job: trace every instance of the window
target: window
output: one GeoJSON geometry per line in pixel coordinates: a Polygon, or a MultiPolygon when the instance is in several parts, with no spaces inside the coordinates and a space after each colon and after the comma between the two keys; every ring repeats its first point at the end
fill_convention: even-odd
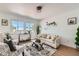
{"type": "Polygon", "coordinates": [[[25,23],[25,30],[32,30],[33,26],[33,24],[31,23],[25,23]]]}
{"type": "Polygon", "coordinates": [[[18,30],[24,30],[24,22],[20,22],[19,20],[17,27],[18,25],[18,30]]]}
{"type": "Polygon", "coordinates": [[[18,22],[16,21],[12,21],[12,25],[13,29],[19,30],[18,29],[18,22]]]}
{"type": "Polygon", "coordinates": [[[12,27],[17,30],[32,30],[33,26],[33,23],[27,23],[20,21],[12,21],[12,27]]]}

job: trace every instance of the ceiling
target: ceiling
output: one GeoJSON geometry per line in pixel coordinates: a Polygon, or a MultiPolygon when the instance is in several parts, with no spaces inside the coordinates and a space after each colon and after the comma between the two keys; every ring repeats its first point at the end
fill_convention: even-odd
{"type": "Polygon", "coordinates": [[[65,12],[66,12],[77,9],[79,8],[79,4],[75,3],[76,4],[72,3],[64,3],[66,4],[62,3],[64,4],[60,3],[49,3],[51,4],[43,3],[44,4],[37,3],[39,4],[35,3],[3,3],[5,4],[1,3],[0,6],[0,11],[4,11],[2,12],[6,11],[4,12],[9,12],[18,14],[26,16],[30,16],[30,17],[38,19],[42,19],[46,17],[52,16],[56,16],[65,12]],[[37,12],[36,7],[37,6],[39,5],[43,6],[42,11],[39,13],[37,12]]]}

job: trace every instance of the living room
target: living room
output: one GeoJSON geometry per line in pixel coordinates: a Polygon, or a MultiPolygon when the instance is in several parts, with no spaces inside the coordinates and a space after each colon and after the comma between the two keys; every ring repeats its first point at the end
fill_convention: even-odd
{"type": "MultiPolygon", "coordinates": [[[[79,54],[79,44],[75,44],[75,42],[79,43],[79,41],[76,41],[76,37],[79,37],[76,33],[78,33],[79,30],[77,30],[79,26],[79,21],[78,17],[79,9],[79,5],[78,3],[74,4],[76,3],[49,3],[51,4],[47,3],[18,3],[20,4],[16,3],[3,3],[1,4],[0,5],[0,20],[1,18],[0,23],[0,55],[3,56],[19,56],[17,55],[27,56],[31,55],[32,56],[58,56],[56,55],[63,56],[78,56],[79,54]],[[9,49],[3,48],[6,46],[4,45],[8,46],[10,50],[11,49],[14,51],[10,52],[6,51],[7,50],[9,49]],[[7,39],[11,39],[11,41],[7,43],[5,40],[7,39]],[[13,50],[14,48],[13,46],[12,48],[13,44],[16,46],[16,51],[13,50]],[[30,45],[34,46],[30,48],[30,47],[28,48],[29,44],[30,45]],[[34,52],[35,49],[40,51],[38,51],[34,52]],[[19,53],[17,52],[17,48],[20,48],[18,49],[19,53]],[[26,49],[31,51],[29,52],[30,51],[25,51],[26,49]],[[37,43],[38,47],[37,49],[36,45],[37,43]],[[5,52],[1,50],[4,50],[7,52],[3,53],[5,52]],[[30,50],[34,49],[33,51],[30,50]],[[14,44],[11,43],[12,41],[13,43],[14,44]],[[38,52],[40,53],[35,53],[38,52]],[[27,48],[26,46],[27,44],[27,48]],[[5,41],[5,44],[4,43],[5,41]],[[41,44],[38,44],[39,43],[41,44]],[[39,47],[40,46],[42,47],[39,47]],[[21,48],[23,49],[20,49],[21,48]],[[47,49],[48,48],[50,49],[47,49]],[[67,49],[69,50],[66,50],[67,49]],[[45,53],[42,53],[43,52],[45,53]]],[[[77,39],[79,40],[79,38],[77,39]]]]}

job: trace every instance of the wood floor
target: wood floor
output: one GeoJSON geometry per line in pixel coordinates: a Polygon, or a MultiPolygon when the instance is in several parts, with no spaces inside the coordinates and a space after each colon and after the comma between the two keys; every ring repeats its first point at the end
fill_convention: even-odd
{"type": "Polygon", "coordinates": [[[58,56],[79,56],[79,50],[72,48],[62,45],[57,49],[57,50],[55,54],[53,55],[58,56]]]}

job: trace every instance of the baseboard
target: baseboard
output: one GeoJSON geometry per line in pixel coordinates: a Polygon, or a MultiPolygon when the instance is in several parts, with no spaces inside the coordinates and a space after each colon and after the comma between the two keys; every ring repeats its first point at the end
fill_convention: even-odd
{"type": "Polygon", "coordinates": [[[75,49],[77,48],[71,47],[63,44],[59,44],[61,45],[69,48],[75,49]]]}

